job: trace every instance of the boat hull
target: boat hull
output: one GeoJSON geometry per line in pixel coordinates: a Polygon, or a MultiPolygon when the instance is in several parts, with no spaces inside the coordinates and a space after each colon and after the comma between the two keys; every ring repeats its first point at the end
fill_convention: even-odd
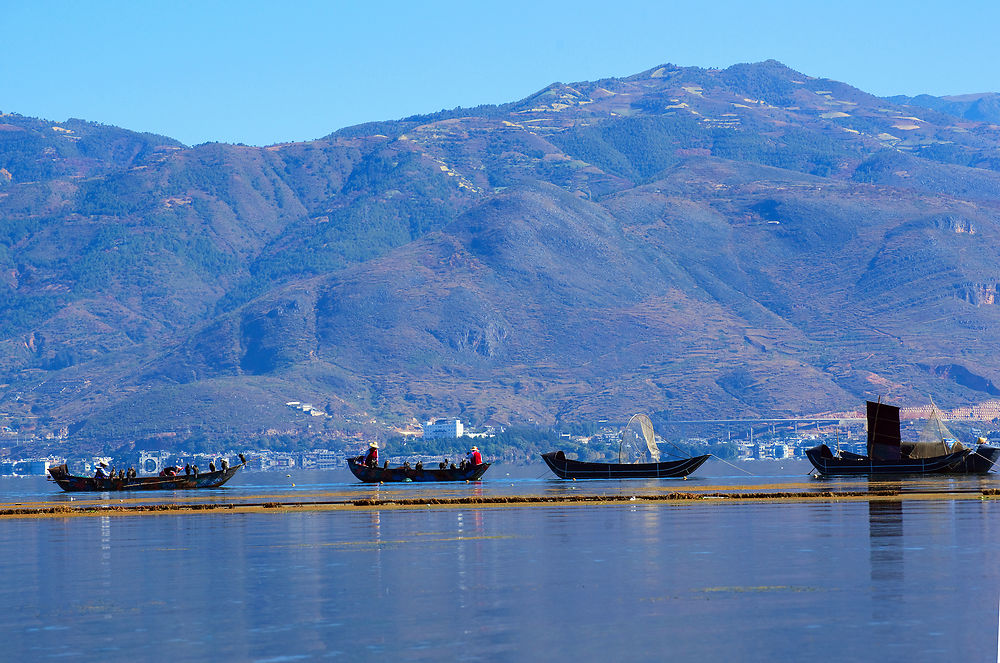
{"type": "Polygon", "coordinates": [[[682,460],[653,463],[624,464],[587,462],[568,459],[562,451],[541,454],[542,458],[553,472],[559,477],[565,479],[622,479],[645,478],[676,478],[685,477],[697,470],[711,455],[704,455],[682,460]]]}
{"type": "Polygon", "coordinates": [[[975,450],[971,452],[963,459],[950,468],[949,473],[962,474],[988,474],[1000,457],[1000,448],[984,445],[979,445],[975,450]]]}
{"type": "Polygon", "coordinates": [[[880,460],[852,454],[845,458],[835,457],[826,445],[820,445],[807,450],[806,454],[816,471],[825,476],[836,475],[904,475],[911,474],[922,475],[961,472],[957,469],[971,452],[967,450],[930,458],[914,459],[905,458],[890,460],[880,460]]]}
{"type": "Polygon", "coordinates": [[[349,458],[347,462],[352,473],[360,480],[367,483],[394,482],[429,482],[478,481],[490,466],[490,462],[472,466],[438,469],[422,469],[398,467],[367,467],[354,458],[349,458]]]}
{"type": "Polygon", "coordinates": [[[141,490],[187,490],[220,487],[228,481],[245,465],[241,463],[225,470],[218,470],[214,472],[201,473],[196,477],[192,475],[180,475],[172,477],[138,477],[130,479],[106,478],[107,479],[70,475],[66,464],[49,468],[50,477],[66,492],[107,492],[141,490]]]}

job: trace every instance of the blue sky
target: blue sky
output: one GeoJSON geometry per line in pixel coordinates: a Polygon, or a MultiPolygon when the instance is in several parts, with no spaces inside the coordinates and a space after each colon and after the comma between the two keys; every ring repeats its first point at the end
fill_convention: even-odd
{"type": "Polygon", "coordinates": [[[344,126],[455,107],[518,100],[555,81],[569,82],[629,75],[666,62],[688,66],[719,67],[774,58],[808,75],[838,79],[879,95],[927,93],[941,95],[1000,90],[999,2],[845,1],[834,3],[795,1],[636,2],[631,0],[556,2],[400,2],[373,0],[366,2],[211,2],[0,0],[0,110],[61,121],[73,117],[168,135],[191,145],[212,140],[260,145],[317,138],[344,126]]]}

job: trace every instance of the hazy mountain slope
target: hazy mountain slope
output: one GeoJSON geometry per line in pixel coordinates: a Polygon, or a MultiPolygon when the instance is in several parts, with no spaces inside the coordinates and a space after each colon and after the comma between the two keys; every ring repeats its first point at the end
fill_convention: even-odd
{"type": "Polygon", "coordinates": [[[1000,94],[996,93],[962,95],[937,97],[929,95],[919,95],[912,97],[901,95],[887,98],[894,104],[905,104],[927,108],[961,118],[977,122],[1000,123],[1000,94]]]}

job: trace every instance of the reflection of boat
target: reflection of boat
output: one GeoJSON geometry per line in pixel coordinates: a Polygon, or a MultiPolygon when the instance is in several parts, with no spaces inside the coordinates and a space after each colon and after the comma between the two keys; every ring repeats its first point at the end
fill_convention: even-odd
{"type": "Polygon", "coordinates": [[[542,457],[553,472],[562,479],[586,479],[670,478],[685,477],[698,469],[711,455],[705,455],[673,461],[649,463],[607,463],[578,461],[567,458],[562,450],[543,454],[542,457]]]}
{"type": "Polygon", "coordinates": [[[619,435],[619,463],[590,462],[568,459],[562,450],[542,454],[542,458],[555,474],[563,479],[585,479],[671,478],[685,477],[695,471],[708,459],[709,455],[683,458],[679,460],[660,462],[660,453],[650,418],[644,414],[634,414],[619,435]]]}
{"type": "Polygon", "coordinates": [[[482,463],[478,465],[472,465],[454,466],[442,469],[415,468],[406,466],[396,467],[368,467],[360,462],[361,457],[356,458],[348,458],[348,465],[352,473],[361,481],[370,483],[387,482],[404,482],[408,481],[419,482],[464,481],[476,481],[490,468],[490,463],[482,463]]]}
{"type": "Polygon", "coordinates": [[[867,455],[843,452],[835,456],[825,444],[806,450],[806,456],[821,475],[842,475],[964,473],[987,473],[1000,455],[1000,450],[980,443],[976,450],[970,450],[957,441],[949,449],[943,432],[947,432],[934,409],[927,429],[921,435],[921,440],[914,443],[903,443],[900,438],[899,407],[868,401],[867,406],[868,436],[867,455]]]}
{"type": "Polygon", "coordinates": [[[183,474],[172,476],[138,477],[132,478],[100,478],[70,475],[66,463],[48,469],[50,476],[63,490],[71,492],[99,492],[133,490],[174,490],[212,488],[220,487],[233,477],[246,463],[244,462],[226,469],[192,475],[183,474]]]}

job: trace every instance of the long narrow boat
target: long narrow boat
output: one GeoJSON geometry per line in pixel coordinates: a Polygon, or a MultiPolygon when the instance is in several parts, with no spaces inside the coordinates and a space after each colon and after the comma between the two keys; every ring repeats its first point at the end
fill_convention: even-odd
{"type": "Polygon", "coordinates": [[[929,458],[914,458],[880,459],[869,456],[843,452],[835,457],[827,445],[823,444],[806,450],[807,457],[821,475],[885,475],[950,473],[969,456],[970,450],[963,450],[941,456],[929,458]]]}
{"type": "Polygon", "coordinates": [[[673,478],[686,477],[700,467],[711,455],[704,455],[673,461],[667,461],[651,463],[609,463],[587,462],[568,459],[562,450],[541,454],[544,461],[557,476],[564,479],[619,479],[642,478],[673,478]]]}
{"type": "Polygon", "coordinates": [[[866,405],[868,429],[867,455],[844,452],[834,455],[827,445],[821,444],[806,451],[807,457],[820,475],[893,475],[916,474],[922,475],[948,473],[957,474],[983,474],[989,471],[1000,455],[1000,449],[983,445],[973,450],[956,443],[949,449],[943,438],[934,442],[902,443],[900,431],[899,407],[868,401],[866,405]]]}
{"type": "Polygon", "coordinates": [[[352,473],[360,480],[367,483],[392,482],[435,482],[458,481],[478,481],[490,467],[490,463],[482,463],[478,465],[468,465],[461,467],[456,466],[442,469],[416,468],[407,466],[391,467],[369,467],[360,462],[360,458],[348,458],[347,462],[352,473]]]}
{"type": "Polygon", "coordinates": [[[88,477],[69,474],[66,463],[48,469],[51,478],[64,490],[70,492],[103,492],[133,490],[184,490],[220,487],[232,478],[246,463],[242,462],[224,470],[189,475],[137,477],[129,479],[88,477]]]}

